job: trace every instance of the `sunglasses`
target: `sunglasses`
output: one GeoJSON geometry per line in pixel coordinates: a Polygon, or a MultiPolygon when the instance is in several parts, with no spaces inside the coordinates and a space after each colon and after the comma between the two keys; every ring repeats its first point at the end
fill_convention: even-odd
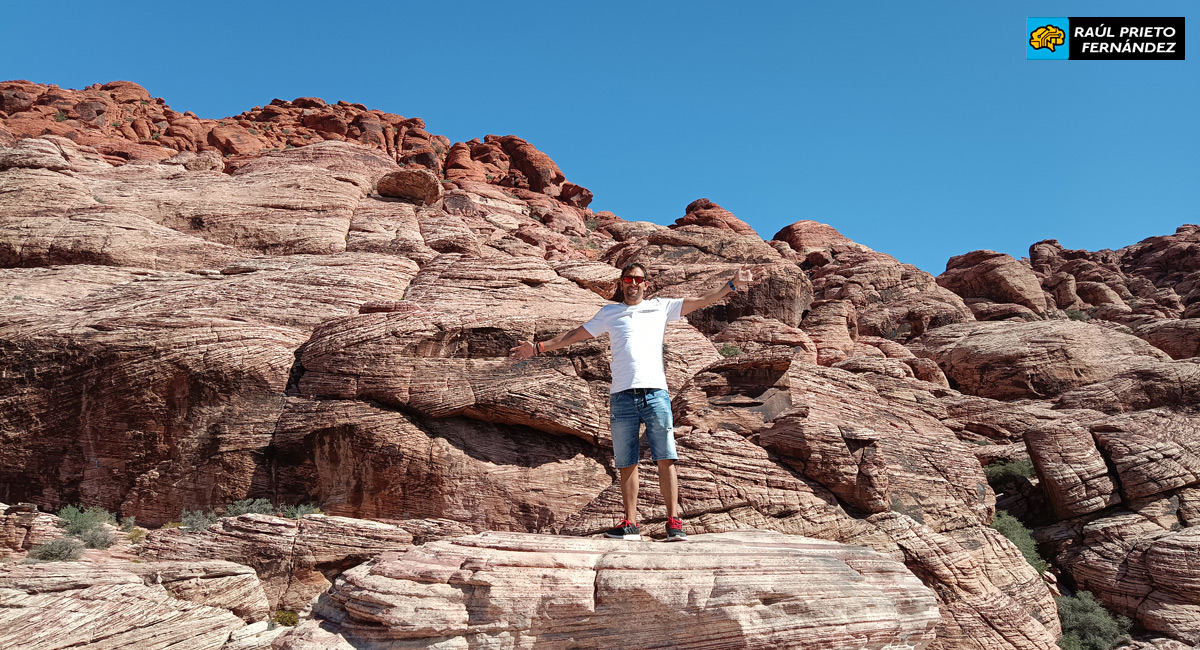
{"type": "Polygon", "coordinates": [[[646,278],[637,276],[623,276],[621,279],[623,283],[628,284],[642,284],[646,282],[646,278]]]}

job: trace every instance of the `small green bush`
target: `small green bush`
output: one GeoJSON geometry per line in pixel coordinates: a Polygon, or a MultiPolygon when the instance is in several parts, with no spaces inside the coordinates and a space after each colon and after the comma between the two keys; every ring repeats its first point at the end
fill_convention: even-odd
{"type": "Polygon", "coordinates": [[[1038,552],[1036,542],[1033,538],[1031,531],[1023,525],[1020,521],[1003,510],[997,510],[991,527],[998,531],[1016,545],[1028,563],[1040,574],[1045,571],[1047,564],[1038,552]]]}
{"type": "Polygon", "coordinates": [[[738,347],[728,343],[724,343],[717,351],[724,357],[736,356],[742,354],[742,350],[738,347]]]}
{"type": "Polygon", "coordinates": [[[1067,315],[1070,320],[1081,321],[1085,321],[1090,320],[1090,316],[1085,312],[1077,310],[1068,309],[1066,312],[1067,315]]]}
{"type": "Polygon", "coordinates": [[[276,509],[268,500],[259,498],[260,499],[245,499],[234,502],[226,506],[224,510],[224,516],[236,516],[249,513],[272,515],[276,513],[276,509]]]}
{"type": "Polygon", "coordinates": [[[989,484],[995,489],[999,486],[1018,477],[1029,478],[1034,476],[1034,468],[1031,460],[1025,459],[1015,461],[990,464],[984,467],[985,475],[989,484]]]}
{"type": "Polygon", "coordinates": [[[272,621],[279,625],[288,626],[294,626],[298,624],[299,620],[298,614],[294,612],[286,610],[277,610],[272,617],[272,621]]]}
{"type": "Polygon", "coordinates": [[[53,540],[31,548],[28,554],[29,558],[40,561],[77,561],[82,556],[83,546],[79,541],[72,537],[67,536],[53,540]]]}
{"type": "Polygon", "coordinates": [[[164,529],[181,528],[185,525],[181,522],[169,522],[164,524],[159,528],[164,529]]]}
{"type": "Polygon", "coordinates": [[[282,507],[281,512],[282,516],[294,519],[298,519],[306,515],[313,514],[322,514],[321,510],[316,506],[312,504],[301,504],[299,505],[286,505],[282,507]]]}
{"type": "Polygon", "coordinates": [[[133,530],[136,526],[136,518],[133,516],[129,516],[121,519],[120,522],[120,530],[123,532],[129,532],[133,530]]]}
{"type": "Polygon", "coordinates": [[[67,114],[61,109],[55,113],[54,118],[56,122],[62,122],[67,120],[68,118],[67,114]]]}
{"type": "Polygon", "coordinates": [[[594,231],[599,226],[598,219],[589,219],[585,221],[585,226],[588,232],[594,231]]]}
{"type": "Polygon", "coordinates": [[[1106,610],[1089,591],[1081,591],[1072,597],[1055,598],[1063,633],[1057,645],[1064,650],[1109,650],[1128,641],[1132,621],[1124,616],[1115,616],[1106,610]]]}
{"type": "Polygon", "coordinates": [[[147,535],[147,531],[142,528],[135,528],[127,533],[127,537],[130,542],[134,544],[138,544],[142,542],[147,535]]]}
{"type": "Polygon", "coordinates": [[[68,535],[78,536],[89,530],[99,527],[105,524],[116,524],[115,516],[103,509],[95,506],[84,509],[74,505],[70,505],[60,509],[57,515],[60,519],[59,526],[65,528],[68,535]]]}
{"type": "Polygon", "coordinates": [[[103,527],[97,527],[88,530],[79,535],[79,538],[87,548],[96,549],[108,549],[116,540],[115,536],[107,529],[103,527]]]}
{"type": "Polygon", "coordinates": [[[198,510],[196,511],[184,511],[181,515],[182,527],[189,532],[199,532],[204,530],[217,521],[218,517],[211,511],[207,513],[198,510]]]}
{"type": "Polygon", "coordinates": [[[259,132],[259,131],[253,128],[246,129],[249,134],[258,136],[259,132]]]}

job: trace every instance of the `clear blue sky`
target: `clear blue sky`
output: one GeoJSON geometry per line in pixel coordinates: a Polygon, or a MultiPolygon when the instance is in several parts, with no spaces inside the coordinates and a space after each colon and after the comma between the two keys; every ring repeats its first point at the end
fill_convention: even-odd
{"type": "Polygon", "coordinates": [[[459,141],[490,134],[517,134],[549,154],[571,180],[594,191],[593,209],[669,225],[695,198],[709,197],[752,225],[765,238],[798,219],[829,223],[856,241],[938,274],[950,256],[985,247],[1023,257],[1032,242],[1054,237],[1070,248],[1117,248],[1200,220],[1200,36],[1193,36],[1189,61],[1025,61],[1027,16],[1185,16],[1194,30],[1194,2],[677,2],[366,2],[346,3],[7,2],[3,9],[7,55],[0,62],[0,79],[23,79],[73,88],[120,79],[136,81],[177,109],[216,119],[282,98],[319,95],[426,120],[429,130],[459,141]]]}

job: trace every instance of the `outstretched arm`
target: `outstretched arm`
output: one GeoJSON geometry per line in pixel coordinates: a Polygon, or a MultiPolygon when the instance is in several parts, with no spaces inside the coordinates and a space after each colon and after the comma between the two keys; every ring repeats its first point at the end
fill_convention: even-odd
{"type": "Polygon", "coordinates": [[[530,341],[523,341],[517,346],[510,349],[510,357],[517,361],[520,361],[545,352],[570,346],[570,345],[593,338],[592,334],[587,331],[582,325],[574,329],[540,343],[534,343],[530,341]]]}
{"type": "Polygon", "coordinates": [[[735,287],[740,291],[761,279],[762,266],[751,267],[744,266],[735,273],[733,277],[717,288],[696,297],[688,297],[684,298],[680,315],[686,315],[692,312],[706,307],[733,292],[735,287]]]}

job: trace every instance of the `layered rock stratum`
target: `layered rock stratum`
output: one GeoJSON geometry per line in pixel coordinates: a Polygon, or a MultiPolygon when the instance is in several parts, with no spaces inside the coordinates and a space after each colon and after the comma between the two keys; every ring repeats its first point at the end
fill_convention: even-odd
{"type": "MultiPolygon", "coordinates": [[[[1052,240],[1035,243],[1023,260],[988,250],[957,255],[937,277],[845,238],[829,225],[799,220],[767,240],[713,200],[697,199],[669,227],[590,210],[591,192],[569,181],[549,156],[514,135],[452,143],[416,119],[314,98],[282,99],[220,121],[177,112],[136,84],[118,81],[77,91],[19,81],[0,84],[0,502],[0,530],[0,641],[35,647],[311,648],[322,647],[611,647],[640,620],[626,647],[844,647],[1008,650],[1053,648],[1061,630],[1047,579],[1085,589],[1169,643],[1200,643],[1200,361],[1200,228],[1192,224],[1116,251],[1070,251],[1052,240]],[[743,264],[761,265],[764,280],[669,327],[663,351],[675,417],[681,504],[689,545],[625,544],[597,539],[622,509],[608,431],[609,351],[599,339],[514,364],[507,349],[572,329],[614,298],[619,267],[637,261],[650,269],[652,296],[687,296],[716,286],[743,264]],[[63,534],[48,512],[75,503],[102,507],[153,528],[245,498],[319,505],[325,514],[298,519],[242,514],[197,532],[164,527],[137,545],[88,554],[81,563],[16,564],[31,548],[63,534]],[[1032,524],[1054,573],[1041,577],[991,524],[999,502],[982,465],[1025,457],[1037,474],[999,497],[1032,524]],[[266,629],[274,609],[298,610],[306,621],[293,630],[266,629]]],[[[640,516],[649,536],[661,538],[666,514],[653,463],[645,457],[640,516]]]]}

